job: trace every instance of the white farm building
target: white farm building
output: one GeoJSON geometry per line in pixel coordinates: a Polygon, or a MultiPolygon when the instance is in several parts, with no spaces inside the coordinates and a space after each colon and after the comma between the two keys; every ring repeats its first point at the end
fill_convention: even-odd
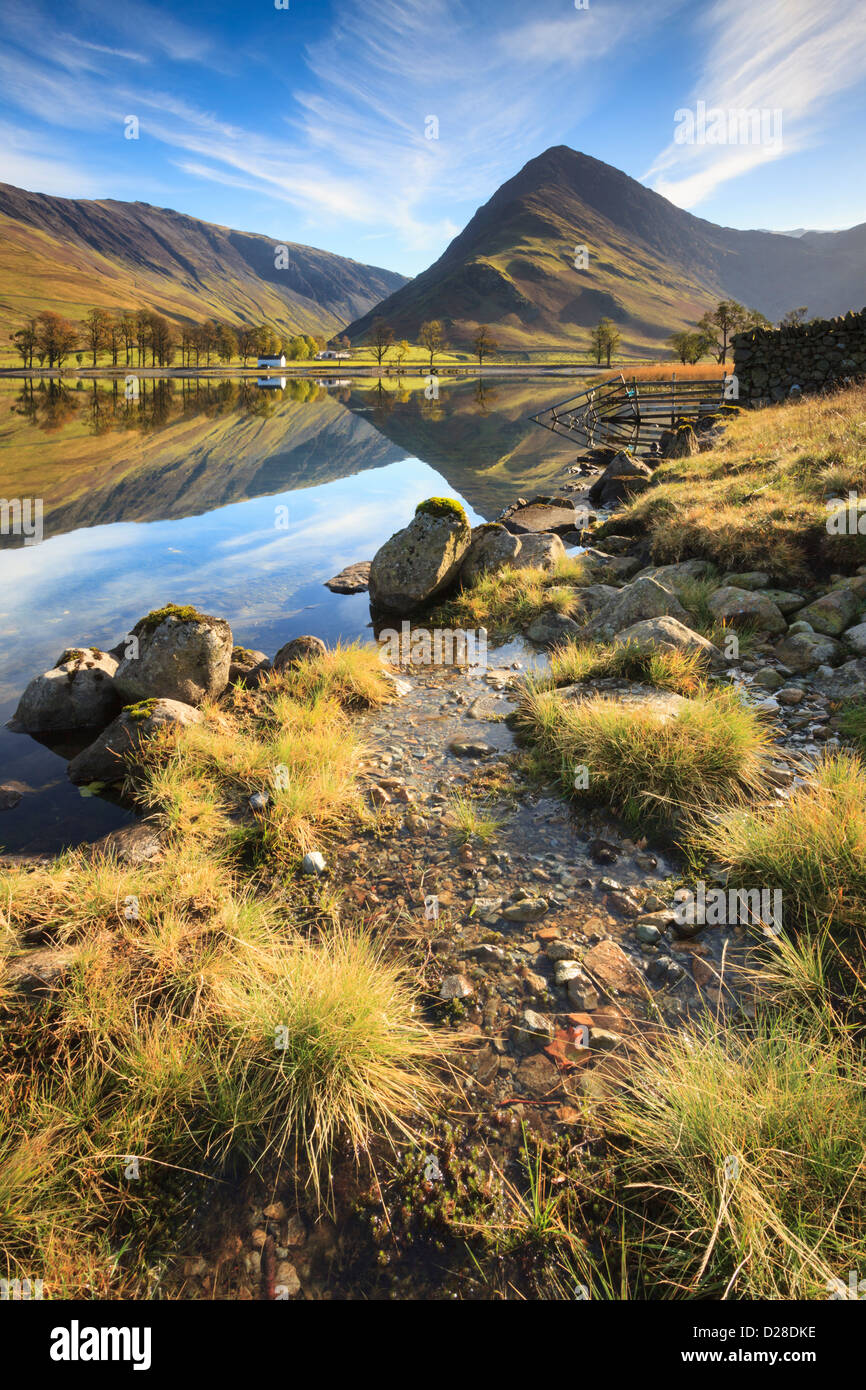
{"type": "Polygon", "coordinates": [[[284,353],[278,356],[259,357],[257,364],[259,368],[286,368],[286,358],[284,353]]]}

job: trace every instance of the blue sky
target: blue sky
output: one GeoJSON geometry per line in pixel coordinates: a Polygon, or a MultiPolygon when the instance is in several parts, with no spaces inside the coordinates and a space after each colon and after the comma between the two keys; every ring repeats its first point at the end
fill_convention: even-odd
{"type": "Polygon", "coordinates": [[[865,221],[866,23],[862,0],[595,0],[579,10],[573,0],[286,0],[211,1],[107,0],[5,0],[0,20],[0,181],[63,196],[138,199],[286,241],[300,241],[413,275],[430,263],[502,182],[549,145],[566,144],[619,167],[700,216],[734,227],[838,228],[865,221]],[[677,111],[697,109],[697,102],[724,109],[758,108],[781,113],[781,138],[753,144],[676,143],[677,111]],[[138,117],[139,139],[124,139],[124,120],[138,117]]]}

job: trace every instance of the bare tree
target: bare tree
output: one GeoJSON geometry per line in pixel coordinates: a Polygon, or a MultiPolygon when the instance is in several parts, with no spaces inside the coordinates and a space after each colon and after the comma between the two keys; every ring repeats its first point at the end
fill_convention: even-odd
{"type": "Polygon", "coordinates": [[[394,331],[380,316],[373,319],[371,342],[371,347],[379,368],[381,369],[383,360],[390,348],[394,343],[394,331]]]}
{"type": "Polygon", "coordinates": [[[441,320],[432,320],[421,324],[419,332],[419,342],[429,355],[429,373],[433,373],[435,357],[444,352],[447,347],[447,341],[445,337],[441,320]]]}
{"type": "Polygon", "coordinates": [[[487,325],[480,325],[473,341],[473,347],[479,363],[479,367],[483,365],[484,357],[496,354],[499,350],[498,342],[493,338],[487,325]]]}

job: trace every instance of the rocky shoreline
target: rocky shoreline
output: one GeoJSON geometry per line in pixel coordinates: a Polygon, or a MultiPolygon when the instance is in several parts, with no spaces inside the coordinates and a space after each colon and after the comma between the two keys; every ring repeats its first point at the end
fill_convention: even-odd
{"type": "MultiPolygon", "coordinates": [[[[565,469],[556,495],[517,500],[494,521],[471,530],[458,503],[433,498],[374,556],[328,581],[334,592],[370,592],[377,633],[392,622],[454,624],[453,595],[525,565],[574,592],[572,612],[544,603],[511,639],[485,649],[487,661],[474,669],[413,663],[387,672],[391,702],[351,716],[368,751],[357,772],[371,820],[324,836],[297,867],[366,916],[382,914],[405,922],[434,1024],[462,1047],[462,1075],[454,1078],[445,1108],[464,1117],[404,1154],[422,1202],[435,1202],[446,1161],[465,1165],[481,1136],[505,1169],[516,1163],[524,1124],[546,1145],[582,1132],[586,1102],[614,1081],[634,1042],[700,1017],[753,1019],[754,991],[744,980],[756,933],[743,925],[709,927],[676,913],[675,890],[686,881],[684,856],[674,840],[624,823],[602,806],[563,801],[562,790],[532,767],[516,720],[530,675],[543,676],[563,643],[600,642],[639,654],[682,653],[703,663],[707,687],[731,684],[773,729],[764,793],[781,801],[805,784],[820,757],[841,746],[839,700],[866,695],[866,567],[808,586],[761,571],[719,572],[700,556],[653,565],[645,539],[612,533],[608,511],[652,486],[653,460],[620,453],[602,460],[592,454],[565,469]],[[699,606],[716,640],[697,630],[699,606]],[[583,574],[557,578],[577,558],[583,574]]],[[[325,644],[312,634],[296,638],[273,656],[238,648],[225,621],[171,604],[144,617],[111,652],[74,647],[26,688],[16,713],[17,727],[34,734],[81,731],[95,736],[69,763],[70,779],[95,792],[122,784],[152,736],[200,724],[219,702],[321,657],[325,644]]],[[[356,1185],[336,1227],[317,1224],[311,1207],[284,1184],[269,1204],[260,1196],[231,1218],[231,1250],[187,1256],[180,1285],[189,1297],[213,1294],[219,1268],[229,1259],[234,1296],[252,1298],[273,1279],[293,1297],[332,1296],[331,1261],[356,1239],[363,1199],[356,1185]]],[[[682,697],[641,682],[603,677],[557,689],[561,701],[608,698],[675,719],[682,697]]],[[[23,994],[57,988],[72,957],[37,946],[13,963],[6,982],[23,994]]],[[[160,835],[148,821],[102,846],[128,864],[159,861],[160,835]]],[[[716,437],[679,429],[663,442],[668,456],[687,458],[716,437]]],[[[392,1274],[378,1261],[382,1290],[417,1288],[418,1270],[409,1262],[392,1274]]],[[[266,790],[249,795],[248,820],[267,814],[266,790]]]]}

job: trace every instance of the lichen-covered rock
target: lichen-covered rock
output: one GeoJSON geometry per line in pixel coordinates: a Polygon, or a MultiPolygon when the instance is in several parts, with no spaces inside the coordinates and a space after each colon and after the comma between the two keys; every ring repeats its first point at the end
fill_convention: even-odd
{"type": "Polygon", "coordinates": [[[724,585],[711,595],[708,606],[714,617],[733,626],[752,625],[759,631],[771,634],[784,633],[787,626],[784,618],[778,607],[760,591],[753,591],[724,585]]]}
{"type": "Polygon", "coordinates": [[[460,580],[468,587],[484,574],[495,572],[508,565],[518,566],[521,549],[521,537],[513,533],[500,523],[491,523],[477,528],[473,531],[470,545],[460,569],[460,580]]]}
{"type": "Polygon", "coordinates": [[[601,580],[610,579],[625,581],[633,577],[640,568],[640,562],[637,557],[629,555],[614,555],[592,548],[586,548],[580,555],[581,562],[593,575],[601,580]]]}
{"type": "Polygon", "coordinates": [[[225,620],[198,613],[194,608],[169,605],[139,621],[130,634],[137,647],[127,639],[128,654],[121,660],[115,675],[115,683],[122,700],[128,703],[151,699],[175,701],[189,705],[198,705],[205,699],[219,696],[228,684],[233,646],[231,629],[225,620]]]}
{"type": "Polygon", "coordinates": [[[618,591],[615,597],[595,614],[588,625],[589,633],[608,639],[642,621],[651,618],[670,616],[687,625],[689,616],[674,592],[653,578],[643,577],[633,581],[618,591]]]}
{"type": "Polygon", "coordinates": [[[848,629],[844,634],[844,643],[859,656],[866,656],[866,621],[848,629]]]}
{"type": "Polygon", "coordinates": [[[114,679],[118,664],[114,657],[96,648],[65,650],[54,668],[34,678],[23,693],[14,717],[20,727],[32,734],[102,727],[114,717],[121,705],[114,679]]]}
{"type": "Polygon", "coordinates": [[[704,658],[709,668],[718,671],[725,669],[725,659],[721,651],[710,641],[675,618],[664,616],[656,618],[644,620],[618,633],[614,639],[614,646],[627,645],[640,654],[651,653],[655,651],[680,651],[698,654],[704,658]]]}
{"type": "Polygon", "coordinates": [[[851,589],[844,587],[829,592],[800,610],[800,618],[809,622],[815,631],[834,637],[841,635],[846,629],[854,623],[860,612],[861,602],[851,589]]]}
{"type": "Polygon", "coordinates": [[[692,581],[705,578],[711,569],[709,562],[699,559],[691,559],[682,562],[655,567],[651,566],[641,569],[635,577],[640,578],[648,577],[679,594],[682,587],[692,581]]]}
{"type": "Polygon", "coordinates": [[[271,664],[265,653],[260,651],[235,646],[232,651],[229,672],[229,684],[233,684],[242,679],[249,683],[253,683],[262,669],[270,669],[271,664]]]}
{"type": "Polygon", "coordinates": [[[411,523],[391,537],[377,552],[371,564],[369,584],[370,602],[376,608],[397,613],[409,613],[443,592],[456,578],[470,545],[471,531],[462,507],[450,499],[431,499],[420,504],[411,523]]]}
{"type": "Polygon", "coordinates": [[[624,501],[627,497],[635,495],[648,487],[652,478],[652,471],[647,465],[625,452],[618,453],[589,491],[588,498],[591,505],[608,507],[624,501]]]}
{"type": "Polygon", "coordinates": [[[299,665],[302,661],[314,659],[326,654],[327,648],[323,640],[314,635],[302,635],[286,643],[276,654],[273,661],[273,670],[277,672],[283,672],[299,665]]]}
{"type": "Polygon", "coordinates": [[[553,610],[545,610],[534,619],[527,629],[526,635],[532,641],[547,648],[557,646],[579,636],[581,631],[580,625],[571,618],[553,610]]]}
{"type": "Polygon", "coordinates": [[[554,570],[559,561],[565,559],[565,548],[558,534],[551,533],[539,533],[521,535],[521,549],[518,562],[518,568],[536,568],[549,572],[554,570]]]}
{"type": "Polygon", "coordinates": [[[775,646],[775,655],[792,671],[800,673],[814,670],[823,665],[836,666],[843,660],[844,651],[839,642],[832,638],[813,631],[801,631],[793,633],[789,631],[785,638],[775,646]]]}
{"type": "Polygon", "coordinates": [[[122,780],[134,755],[142,741],[167,725],[180,727],[202,722],[204,717],[198,709],[180,702],[164,699],[151,699],[123,709],[120,714],[96,740],[69,762],[68,773],[71,781],[78,785],[96,781],[107,783],[122,780]]]}

